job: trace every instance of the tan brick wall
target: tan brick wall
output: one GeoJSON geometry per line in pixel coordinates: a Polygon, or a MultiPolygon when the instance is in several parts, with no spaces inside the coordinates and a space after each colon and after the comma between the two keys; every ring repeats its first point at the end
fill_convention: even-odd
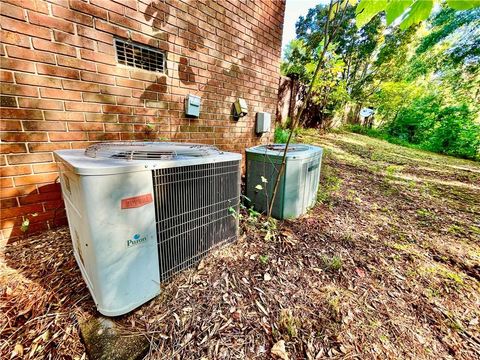
{"type": "Polygon", "coordinates": [[[30,218],[30,233],[66,223],[52,151],[59,149],[83,148],[96,141],[162,139],[216,144],[223,149],[237,151],[269,139],[257,137],[254,132],[255,112],[266,111],[275,114],[279,74],[282,28],[285,5],[284,0],[204,0],[196,1],[72,0],[2,0],[0,29],[1,129],[0,175],[1,179],[1,243],[21,235],[20,226],[24,218],[30,218]],[[117,64],[113,42],[115,37],[128,39],[166,51],[167,74],[139,70],[117,64]],[[203,97],[200,119],[187,119],[184,114],[184,96],[190,93],[203,97]],[[250,114],[236,122],[231,115],[231,105],[237,97],[246,98],[250,114]]]}

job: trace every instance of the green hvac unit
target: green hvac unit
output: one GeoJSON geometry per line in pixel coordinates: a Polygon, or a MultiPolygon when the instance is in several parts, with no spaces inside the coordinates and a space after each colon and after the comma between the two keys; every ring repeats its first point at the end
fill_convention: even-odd
{"type": "MultiPolygon", "coordinates": [[[[295,218],[303,214],[315,204],[319,182],[323,149],[319,147],[303,144],[290,144],[286,156],[286,167],[279,184],[272,211],[272,216],[278,219],[295,218]]],[[[266,213],[268,204],[272,195],[275,181],[282,162],[285,144],[272,144],[253,147],[246,150],[247,169],[246,194],[257,211],[266,213]]]]}

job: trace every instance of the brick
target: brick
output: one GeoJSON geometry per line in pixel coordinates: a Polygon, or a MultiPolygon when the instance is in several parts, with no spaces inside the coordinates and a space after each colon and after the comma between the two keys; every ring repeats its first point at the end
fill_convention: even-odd
{"type": "Polygon", "coordinates": [[[58,55],[57,54],[57,59],[58,65],[74,68],[84,70],[95,71],[96,69],[95,64],[91,62],[85,61],[75,58],[58,55]]]}
{"type": "Polygon", "coordinates": [[[14,180],[16,186],[28,185],[33,184],[38,184],[51,182],[55,181],[58,176],[58,173],[48,173],[46,174],[38,174],[30,175],[15,177],[14,180]]]}
{"type": "Polygon", "coordinates": [[[115,12],[122,15],[125,13],[125,7],[121,4],[117,3],[107,0],[90,0],[91,4],[95,5],[104,9],[115,12]]]}
{"type": "Polygon", "coordinates": [[[50,98],[66,100],[76,100],[80,101],[82,99],[81,97],[81,93],[74,91],[64,90],[60,89],[44,88],[40,88],[40,93],[42,98],[50,98]]]}
{"type": "Polygon", "coordinates": [[[4,154],[11,153],[23,153],[27,152],[25,144],[21,143],[1,143],[0,146],[0,152],[4,154]]]}
{"type": "Polygon", "coordinates": [[[13,81],[13,72],[9,71],[0,70],[0,81],[3,82],[7,82],[12,83],[13,81]]]}
{"type": "MultiPolygon", "coordinates": [[[[29,60],[37,62],[55,64],[55,58],[53,54],[45,52],[27,49],[19,47],[11,46],[7,46],[6,48],[8,56],[12,58],[17,58],[29,60]]],[[[46,41],[39,39],[35,39],[41,41],[46,41]]]]}
{"type": "Polygon", "coordinates": [[[114,95],[131,97],[132,95],[132,90],[130,89],[118,87],[116,86],[100,85],[100,93],[114,95]]]}
{"type": "Polygon", "coordinates": [[[107,20],[107,11],[98,7],[94,5],[88,4],[84,2],[76,0],[70,0],[69,4],[71,9],[76,10],[79,12],[91,15],[96,18],[101,18],[105,20],[107,20]]]}
{"type": "Polygon", "coordinates": [[[69,123],[68,126],[69,131],[103,131],[104,127],[102,123],[86,122],[88,123],[80,122],[77,122],[73,123],[69,123]]]}
{"type": "Polygon", "coordinates": [[[61,80],[55,78],[37,75],[26,74],[22,73],[15,73],[15,80],[17,84],[26,84],[45,87],[61,88],[62,86],[61,80]]]}
{"type": "Polygon", "coordinates": [[[76,52],[75,48],[72,47],[64,44],[56,43],[49,41],[41,39],[32,39],[33,47],[35,49],[37,49],[55,53],[58,54],[62,54],[70,56],[75,56],[76,52]]]}
{"type": "Polygon", "coordinates": [[[42,131],[61,130],[65,130],[66,128],[64,123],[51,121],[22,121],[23,126],[26,131],[42,131]]]}
{"type": "Polygon", "coordinates": [[[88,135],[89,140],[92,141],[109,141],[120,140],[120,137],[118,133],[102,133],[104,132],[99,133],[95,133],[89,132],[88,135]]]}
{"type": "Polygon", "coordinates": [[[81,79],[85,81],[87,81],[106,84],[114,85],[115,81],[114,77],[90,72],[82,71],[81,72],[81,79]]]}
{"type": "Polygon", "coordinates": [[[133,125],[131,124],[105,124],[105,131],[110,132],[132,132],[133,130],[133,125]]]}
{"type": "MultiPolygon", "coordinates": [[[[20,107],[25,108],[39,109],[54,110],[62,110],[63,108],[63,103],[60,101],[47,100],[43,99],[31,98],[20,98],[18,99],[19,105],[20,107]]],[[[46,90],[42,88],[41,90],[46,90]]]]}
{"type": "Polygon", "coordinates": [[[20,7],[9,4],[7,4],[3,3],[2,6],[1,11],[2,15],[9,17],[15,18],[21,20],[25,20],[24,10],[20,7]]]}
{"type": "MultiPolygon", "coordinates": [[[[10,165],[23,164],[29,164],[36,163],[53,161],[53,158],[51,153],[46,153],[48,154],[25,154],[11,155],[7,155],[7,160],[10,165]]],[[[31,144],[28,145],[29,149],[32,144],[31,144]]]]}
{"type": "Polygon", "coordinates": [[[37,13],[32,11],[28,11],[28,16],[30,23],[34,24],[39,25],[45,26],[51,29],[55,29],[74,34],[74,25],[71,23],[65,20],[37,13]]]}
{"type": "Polygon", "coordinates": [[[93,20],[92,16],[80,13],[81,12],[74,11],[61,6],[53,5],[52,6],[52,14],[56,17],[62,18],[63,19],[67,19],[76,23],[82,24],[88,26],[93,26],[93,20]]]}
{"type": "Polygon", "coordinates": [[[43,111],[45,120],[50,120],[71,121],[83,121],[85,116],[81,113],[72,112],[60,111],[43,111]]]}
{"type": "Polygon", "coordinates": [[[77,47],[91,49],[91,50],[95,49],[95,43],[93,40],[86,38],[82,36],[74,35],[54,30],[54,37],[55,41],[62,43],[65,43],[77,47]]]}
{"type": "MultiPolygon", "coordinates": [[[[134,30],[141,31],[141,24],[134,20],[118,14],[111,12],[109,12],[109,22],[114,23],[126,28],[134,30]]],[[[120,37],[121,35],[116,34],[120,37]]]]}
{"type": "Polygon", "coordinates": [[[12,208],[3,210],[1,213],[1,217],[2,219],[11,218],[24,215],[35,213],[43,212],[43,206],[40,204],[33,204],[31,205],[25,206],[12,208]]]}
{"type": "MultiPolygon", "coordinates": [[[[21,205],[26,205],[45,202],[50,202],[61,199],[61,192],[47,192],[49,193],[32,194],[28,196],[19,198],[19,201],[21,205]]],[[[58,168],[56,164],[50,164],[54,171],[58,171],[58,168]]],[[[48,214],[48,216],[52,216],[54,214],[48,214]]],[[[35,220],[38,220],[38,217],[35,217],[35,220]]]]}
{"type": "MultiPolygon", "coordinates": [[[[57,142],[53,143],[29,143],[28,146],[30,152],[37,153],[46,152],[50,152],[58,150],[70,149],[70,144],[68,143],[62,143],[57,142]]],[[[46,162],[44,161],[36,161],[39,162],[46,162]]],[[[45,155],[43,154],[37,154],[40,155],[45,155]]]]}
{"type": "Polygon", "coordinates": [[[50,132],[49,135],[50,141],[56,142],[57,141],[82,141],[87,140],[86,134],[82,132],[50,132]]]}
{"type": "Polygon", "coordinates": [[[64,89],[71,90],[75,90],[87,92],[93,92],[95,93],[100,91],[100,87],[98,84],[94,83],[90,83],[82,81],[62,80],[63,86],[64,89]]]}
{"type": "Polygon", "coordinates": [[[116,36],[124,38],[128,38],[128,31],[119,27],[103,21],[96,19],[95,22],[95,28],[99,30],[99,31],[103,31],[113,35],[116,36]]]}
{"type": "Polygon", "coordinates": [[[27,9],[32,10],[46,14],[48,13],[48,7],[45,1],[41,0],[3,0],[3,3],[8,3],[27,9]]]}
{"type": "Polygon", "coordinates": [[[108,64],[116,64],[116,60],[114,56],[85,49],[81,49],[80,52],[82,60],[83,59],[108,64]]]}
{"type": "Polygon", "coordinates": [[[143,89],[144,87],[144,83],[143,81],[127,79],[119,78],[116,79],[116,83],[118,86],[122,86],[126,87],[131,88],[143,89]]]}
{"type": "Polygon", "coordinates": [[[132,112],[132,108],[126,106],[108,105],[104,105],[103,107],[102,105],[103,112],[109,114],[107,113],[124,114],[131,114],[132,112]]]}
{"type": "MultiPolygon", "coordinates": [[[[0,188],[9,188],[14,186],[14,183],[12,178],[0,178],[0,188]]],[[[2,215],[1,213],[0,215],[2,215]]]]}
{"type": "Polygon", "coordinates": [[[42,111],[38,110],[14,109],[2,109],[1,114],[2,118],[5,119],[43,119],[42,111]]]}
{"type": "Polygon", "coordinates": [[[22,130],[22,126],[20,121],[1,120],[0,123],[0,130],[3,131],[20,131],[22,130]]]}
{"type": "Polygon", "coordinates": [[[115,60],[116,53],[115,48],[113,45],[112,45],[101,42],[98,42],[97,47],[98,52],[107,54],[108,55],[113,56],[115,60]]]}
{"type": "Polygon", "coordinates": [[[110,34],[99,32],[98,30],[78,25],[77,27],[78,35],[80,35],[84,37],[102,42],[109,44],[113,44],[113,36],[110,34]]]}
{"type": "Polygon", "coordinates": [[[0,57],[0,68],[5,69],[22,71],[34,73],[35,72],[35,68],[34,63],[30,62],[2,57],[0,57]]]}
{"type": "Polygon", "coordinates": [[[41,173],[58,171],[58,164],[56,163],[47,163],[45,164],[35,164],[31,167],[33,167],[33,172],[37,174],[37,173],[41,173]]]}
{"type": "Polygon", "coordinates": [[[28,96],[37,97],[38,95],[38,89],[34,87],[21,85],[2,83],[0,86],[0,91],[2,94],[6,94],[20,96],[28,96]]]}
{"type": "Polygon", "coordinates": [[[32,169],[31,165],[21,165],[17,166],[4,166],[0,167],[0,177],[4,177],[22,175],[30,174],[32,173],[32,169]]]}
{"type": "Polygon", "coordinates": [[[6,44],[16,45],[17,46],[30,48],[30,44],[29,37],[21,34],[8,31],[6,31],[2,29],[1,31],[0,29],[0,37],[3,43],[6,44]]]}
{"type": "Polygon", "coordinates": [[[83,93],[83,100],[86,102],[91,102],[111,104],[116,104],[116,100],[114,96],[105,94],[95,93],[83,93]]]}
{"type": "Polygon", "coordinates": [[[70,102],[65,102],[65,109],[69,111],[73,111],[92,112],[97,112],[97,113],[101,111],[101,105],[97,104],[90,103],[70,102]]]}
{"type": "Polygon", "coordinates": [[[118,118],[117,119],[117,115],[113,114],[100,114],[96,113],[94,114],[85,114],[85,117],[86,121],[91,122],[117,122],[118,118]]]}
{"type": "Polygon", "coordinates": [[[37,64],[36,66],[39,74],[43,74],[55,76],[68,78],[75,79],[80,79],[80,74],[78,70],[68,69],[56,66],[41,64],[37,64]]]}
{"type": "Polygon", "coordinates": [[[16,20],[8,18],[2,16],[0,19],[3,29],[19,33],[26,35],[33,36],[46,39],[50,39],[51,35],[50,34],[50,29],[21,21],[16,20]]]}
{"type": "Polygon", "coordinates": [[[6,198],[8,199],[4,199],[0,200],[0,208],[3,209],[10,208],[18,206],[18,203],[16,198],[6,198]]]}
{"type": "Polygon", "coordinates": [[[32,132],[28,131],[30,132],[2,132],[0,135],[0,139],[5,142],[20,142],[41,141],[48,141],[48,138],[47,133],[43,132],[32,132]]]}

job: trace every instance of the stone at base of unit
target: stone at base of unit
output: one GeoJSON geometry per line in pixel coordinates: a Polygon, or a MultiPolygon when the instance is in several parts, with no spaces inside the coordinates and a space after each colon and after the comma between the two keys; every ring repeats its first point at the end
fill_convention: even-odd
{"type": "Polygon", "coordinates": [[[102,317],[92,317],[79,324],[82,339],[89,359],[94,360],[136,360],[143,359],[148,352],[150,343],[147,338],[142,335],[136,335],[121,336],[113,320],[102,317]]]}

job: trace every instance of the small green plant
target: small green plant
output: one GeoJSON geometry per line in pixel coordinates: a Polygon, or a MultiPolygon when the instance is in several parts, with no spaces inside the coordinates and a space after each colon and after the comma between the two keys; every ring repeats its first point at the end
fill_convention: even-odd
{"type": "Polygon", "coordinates": [[[280,311],[278,324],[280,332],[285,335],[290,339],[297,337],[298,333],[298,329],[299,321],[294,317],[291,309],[281,309],[280,311]]]}
{"type": "Polygon", "coordinates": [[[341,257],[337,256],[330,257],[326,256],[322,256],[322,259],[325,269],[331,271],[338,271],[342,269],[343,263],[341,257]]]}
{"type": "Polygon", "coordinates": [[[418,209],[417,211],[416,209],[416,214],[421,218],[428,219],[435,218],[435,214],[427,209],[418,209]]]}
{"type": "MultiPolygon", "coordinates": [[[[20,229],[24,234],[27,233],[30,228],[30,218],[26,217],[24,217],[22,223],[20,227],[20,229]]],[[[34,217],[38,216],[38,213],[31,213],[33,214],[29,214],[29,216],[34,217]]]]}
{"type": "Polygon", "coordinates": [[[28,230],[30,225],[30,221],[27,217],[22,223],[20,229],[23,233],[26,233],[28,230]]]}
{"type": "Polygon", "coordinates": [[[155,130],[155,126],[153,124],[149,123],[148,122],[145,126],[145,132],[150,133],[154,131],[155,130]]]}
{"type": "Polygon", "coordinates": [[[259,258],[260,263],[263,265],[267,265],[269,259],[268,255],[260,255],[259,258]]]}

